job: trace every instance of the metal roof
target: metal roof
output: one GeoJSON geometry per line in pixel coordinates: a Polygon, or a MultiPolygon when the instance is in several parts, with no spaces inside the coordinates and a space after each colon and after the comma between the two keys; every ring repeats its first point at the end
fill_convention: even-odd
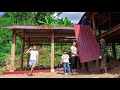
{"type": "Polygon", "coordinates": [[[47,43],[51,43],[51,33],[54,32],[54,37],[55,43],[61,43],[63,44],[68,43],[72,43],[73,40],[75,40],[75,36],[74,29],[73,27],[69,27],[57,26],[45,26],[42,25],[38,26],[9,26],[4,28],[12,29],[13,31],[15,30],[18,37],[23,38],[25,38],[25,41],[31,44],[40,44],[47,43]],[[24,31],[24,36],[23,34],[24,31]]]}
{"type": "Polygon", "coordinates": [[[4,28],[6,28],[15,30],[18,29],[22,29],[20,30],[25,29],[29,30],[32,29],[36,29],[40,30],[45,29],[51,30],[52,28],[52,30],[57,29],[68,29],[66,30],[70,29],[68,30],[73,30],[73,27],[69,27],[59,26],[51,26],[41,25],[39,26],[9,26],[4,28]]]}

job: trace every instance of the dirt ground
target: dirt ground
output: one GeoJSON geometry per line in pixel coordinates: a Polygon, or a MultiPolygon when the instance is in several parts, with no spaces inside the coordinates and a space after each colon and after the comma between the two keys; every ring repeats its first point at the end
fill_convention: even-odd
{"type": "Polygon", "coordinates": [[[56,72],[52,73],[48,72],[40,72],[38,73],[34,73],[34,75],[33,76],[29,76],[26,74],[19,74],[5,75],[1,75],[0,78],[119,78],[120,74],[115,74],[117,73],[111,74],[112,73],[102,74],[98,74],[92,73],[94,74],[90,73],[82,73],[84,72],[80,73],[79,73],[75,75],[65,75],[62,73],[56,72]]]}
{"type": "Polygon", "coordinates": [[[4,75],[0,76],[0,78],[115,78],[119,75],[113,74],[83,74],[73,75],[69,75],[57,74],[56,72],[54,73],[45,73],[42,72],[38,73],[33,75],[35,76],[28,76],[27,74],[23,74],[9,75],[4,75]]]}
{"type": "Polygon", "coordinates": [[[120,62],[116,62],[114,63],[112,62],[109,67],[108,73],[106,74],[99,73],[93,72],[87,72],[83,70],[81,72],[79,69],[79,73],[76,75],[65,75],[62,73],[57,71],[57,72],[52,73],[48,72],[44,72],[34,73],[34,75],[33,76],[29,76],[26,74],[19,74],[5,75],[0,75],[0,78],[120,78],[120,62]]]}

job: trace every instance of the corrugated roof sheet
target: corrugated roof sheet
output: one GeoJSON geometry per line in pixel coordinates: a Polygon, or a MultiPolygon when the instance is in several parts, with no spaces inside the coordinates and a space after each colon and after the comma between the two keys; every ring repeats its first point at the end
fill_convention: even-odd
{"type": "Polygon", "coordinates": [[[69,27],[59,26],[46,26],[43,25],[39,26],[9,26],[4,28],[13,29],[13,30],[16,29],[50,29],[48,30],[53,29],[63,29],[74,30],[74,28],[73,27],[69,27]]]}

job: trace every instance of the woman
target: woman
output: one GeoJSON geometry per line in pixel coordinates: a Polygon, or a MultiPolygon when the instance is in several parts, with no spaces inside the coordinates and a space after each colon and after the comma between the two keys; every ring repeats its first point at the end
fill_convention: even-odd
{"type": "Polygon", "coordinates": [[[75,41],[74,41],[70,49],[71,49],[71,56],[70,60],[72,72],[73,74],[77,74],[76,70],[77,68],[77,63],[79,59],[77,52],[76,43],[75,41]]]}

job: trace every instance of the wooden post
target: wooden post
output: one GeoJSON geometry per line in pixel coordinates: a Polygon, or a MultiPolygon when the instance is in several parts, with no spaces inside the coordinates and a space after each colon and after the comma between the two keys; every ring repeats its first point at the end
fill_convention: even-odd
{"type": "MultiPolygon", "coordinates": [[[[29,65],[30,54],[28,52],[27,57],[27,68],[29,65]]],[[[30,48],[30,44],[28,42],[27,49],[28,50],[30,48]]]]}
{"type": "Polygon", "coordinates": [[[52,72],[56,71],[54,69],[54,32],[52,32],[51,37],[51,72],[52,72]]]}
{"type": "MultiPolygon", "coordinates": [[[[20,70],[23,70],[23,58],[24,52],[25,42],[25,38],[22,38],[21,41],[21,46],[20,59],[20,70]]],[[[25,34],[24,30],[23,32],[23,36],[25,34]]]]}
{"type": "Polygon", "coordinates": [[[92,12],[92,19],[93,31],[95,35],[96,33],[96,27],[95,23],[94,14],[92,12]]]}
{"type": "Polygon", "coordinates": [[[113,55],[113,59],[116,60],[116,52],[115,43],[112,43],[112,49],[113,55]]]}
{"type": "Polygon", "coordinates": [[[12,37],[12,41],[11,54],[11,63],[10,72],[13,72],[15,69],[15,64],[14,66],[15,62],[15,54],[16,42],[16,31],[13,31],[12,37]]]}
{"type": "Polygon", "coordinates": [[[82,70],[85,70],[85,63],[82,63],[82,70]]]}
{"type": "Polygon", "coordinates": [[[92,66],[93,67],[92,65],[92,61],[88,62],[88,71],[90,72],[94,71],[93,70],[92,66]]]}
{"type": "MultiPolygon", "coordinates": [[[[94,14],[92,12],[92,19],[93,29],[96,36],[96,27],[95,23],[94,14]]],[[[99,70],[99,60],[96,60],[96,68],[98,72],[99,70]]]]}
{"type": "Polygon", "coordinates": [[[23,56],[24,52],[25,40],[23,38],[21,42],[22,43],[21,46],[20,59],[20,69],[23,70],[23,56]]]}

